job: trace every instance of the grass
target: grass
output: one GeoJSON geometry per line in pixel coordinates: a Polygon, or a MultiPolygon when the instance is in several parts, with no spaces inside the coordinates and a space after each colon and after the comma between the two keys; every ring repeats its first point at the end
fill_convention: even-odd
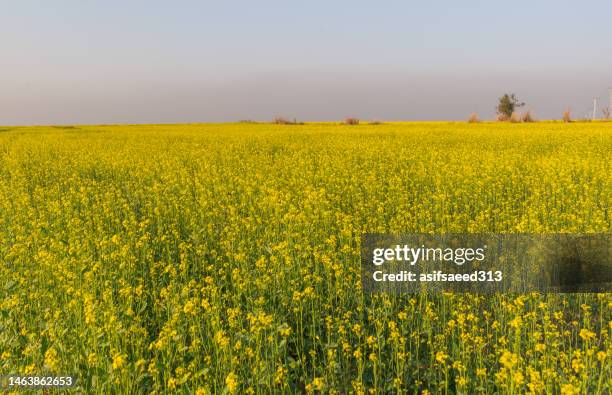
{"type": "Polygon", "coordinates": [[[359,238],[363,232],[535,232],[610,233],[610,218],[612,129],[608,123],[452,123],[438,122],[348,126],[330,123],[296,125],[250,124],[83,126],[69,130],[46,127],[19,128],[0,135],[0,374],[71,374],[77,378],[77,388],[86,393],[290,393],[301,392],[346,393],[610,393],[611,298],[610,294],[501,294],[486,296],[470,294],[365,295],[360,291],[359,238]]]}

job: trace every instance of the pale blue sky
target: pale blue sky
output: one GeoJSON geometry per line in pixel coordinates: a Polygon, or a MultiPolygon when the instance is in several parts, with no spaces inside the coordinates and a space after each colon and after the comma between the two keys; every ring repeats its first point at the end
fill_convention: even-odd
{"type": "Polygon", "coordinates": [[[348,116],[384,120],[465,119],[473,110],[492,119],[496,98],[505,92],[515,92],[539,118],[559,118],[564,108],[570,107],[576,116],[583,116],[592,106],[592,98],[598,95],[602,107],[608,104],[607,88],[612,86],[612,2],[608,1],[378,1],[139,1],[61,1],[0,0],[0,124],[120,123],[233,121],[243,119],[268,120],[278,115],[305,120],[336,120],[348,116]]]}

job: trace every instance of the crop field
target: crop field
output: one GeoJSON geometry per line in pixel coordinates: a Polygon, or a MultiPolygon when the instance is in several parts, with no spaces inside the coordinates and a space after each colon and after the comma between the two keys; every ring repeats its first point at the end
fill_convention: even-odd
{"type": "Polygon", "coordinates": [[[302,125],[238,124],[30,127],[0,127],[0,375],[72,375],[76,381],[74,388],[60,391],[107,394],[147,393],[246,394],[290,393],[369,394],[404,393],[604,394],[612,391],[612,294],[364,294],[360,280],[360,236],[366,232],[397,233],[611,233],[612,123],[435,123],[342,124],[310,123],[302,125]]]}

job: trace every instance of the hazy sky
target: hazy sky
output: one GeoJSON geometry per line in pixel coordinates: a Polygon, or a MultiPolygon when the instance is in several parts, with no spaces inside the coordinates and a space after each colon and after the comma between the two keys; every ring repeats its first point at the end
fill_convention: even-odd
{"type": "Polygon", "coordinates": [[[591,110],[593,97],[600,97],[602,107],[608,105],[607,89],[612,86],[612,1],[600,1],[474,1],[470,0],[440,1],[264,1],[174,1],[0,0],[0,124],[142,123],[232,121],[243,119],[269,120],[278,115],[305,120],[337,120],[347,116],[384,120],[465,119],[472,111],[492,119],[497,97],[506,92],[515,92],[539,118],[559,118],[567,106],[577,118],[591,110]]]}

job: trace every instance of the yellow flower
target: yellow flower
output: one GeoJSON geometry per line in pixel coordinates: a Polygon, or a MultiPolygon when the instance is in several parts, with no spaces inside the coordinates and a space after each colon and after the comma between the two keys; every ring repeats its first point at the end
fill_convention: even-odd
{"type": "Polygon", "coordinates": [[[146,363],[145,359],[142,359],[142,358],[137,361],[136,362],[136,366],[139,370],[143,369],[146,364],[146,363]]]}
{"type": "Polygon", "coordinates": [[[122,355],[118,353],[113,357],[112,365],[112,369],[116,370],[121,368],[124,364],[125,362],[125,357],[122,355]]]}
{"type": "Polygon", "coordinates": [[[229,338],[228,338],[223,330],[220,330],[216,332],[214,337],[215,343],[221,347],[226,347],[229,343],[229,338]]]}
{"type": "Polygon", "coordinates": [[[442,351],[438,351],[436,354],[435,359],[438,363],[443,364],[444,364],[447,359],[448,359],[448,355],[442,351]]]}
{"type": "Polygon", "coordinates": [[[91,368],[92,367],[96,365],[98,361],[98,357],[96,353],[94,352],[88,354],[88,364],[91,368]]]}
{"type": "Polygon", "coordinates": [[[606,358],[606,353],[602,351],[599,351],[596,356],[598,361],[603,362],[606,358]]]}
{"type": "Polygon", "coordinates": [[[46,351],[45,355],[44,360],[45,365],[52,371],[55,371],[58,367],[59,360],[58,358],[58,354],[55,348],[50,348],[46,351]]]}
{"type": "Polygon", "coordinates": [[[235,393],[237,389],[239,384],[238,380],[238,376],[233,372],[230,372],[227,376],[225,380],[226,387],[229,392],[229,393],[233,394],[235,393]]]}
{"type": "Polygon", "coordinates": [[[577,358],[573,358],[571,364],[572,368],[576,373],[580,373],[584,368],[585,366],[583,362],[579,359],[577,358]]]}
{"type": "Polygon", "coordinates": [[[522,326],[523,322],[521,315],[517,316],[509,323],[510,326],[516,329],[518,329],[522,326]]]}
{"type": "Polygon", "coordinates": [[[197,310],[196,309],[196,304],[192,301],[190,300],[186,302],[183,308],[183,312],[186,314],[191,315],[196,314],[197,310]]]}
{"type": "Polygon", "coordinates": [[[580,389],[569,383],[561,385],[561,395],[576,395],[580,394],[580,389]]]}
{"type": "Polygon", "coordinates": [[[325,387],[325,384],[323,379],[319,377],[315,377],[312,383],[312,384],[315,390],[319,391],[323,391],[325,387]]]}
{"type": "Polygon", "coordinates": [[[518,357],[517,355],[506,350],[502,354],[500,358],[500,362],[504,367],[508,369],[512,369],[518,362],[518,357]]]}
{"type": "Polygon", "coordinates": [[[292,330],[291,327],[286,324],[284,324],[279,327],[279,334],[283,337],[287,337],[291,334],[292,330]]]}
{"type": "Polygon", "coordinates": [[[586,329],[581,329],[579,333],[579,335],[584,341],[588,341],[594,339],[596,335],[595,333],[586,329]]]}
{"type": "Polygon", "coordinates": [[[524,383],[524,376],[521,371],[516,371],[513,376],[513,380],[515,384],[515,385],[520,386],[524,383]]]}
{"type": "Polygon", "coordinates": [[[287,369],[283,366],[279,366],[276,371],[274,377],[274,383],[277,385],[279,385],[284,382],[283,381],[287,372],[287,369]]]}
{"type": "Polygon", "coordinates": [[[174,378],[170,378],[169,380],[168,378],[167,387],[170,391],[171,390],[175,389],[177,385],[177,380],[174,378]]]}

